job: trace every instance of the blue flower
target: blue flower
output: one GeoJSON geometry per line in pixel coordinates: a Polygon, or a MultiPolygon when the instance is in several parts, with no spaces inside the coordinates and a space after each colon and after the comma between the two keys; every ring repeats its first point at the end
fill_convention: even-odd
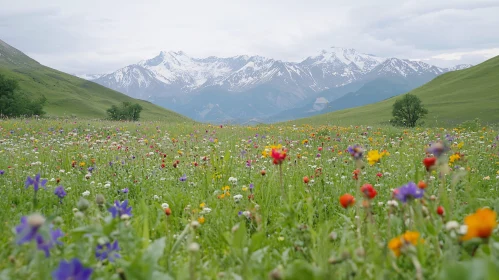
{"type": "Polygon", "coordinates": [[[17,234],[17,244],[20,245],[24,243],[27,243],[31,241],[36,239],[39,230],[45,221],[44,217],[38,214],[33,214],[28,217],[24,215],[21,219],[21,223],[17,226],[16,226],[15,230],[17,234]]]}
{"type": "Polygon", "coordinates": [[[443,154],[450,150],[449,146],[445,143],[440,142],[430,143],[430,147],[427,148],[427,152],[434,155],[434,156],[438,158],[443,154]]]}
{"type": "Polygon", "coordinates": [[[30,178],[32,177],[28,176],[25,182],[25,188],[27,188],[32,185],[33,185],[34,190],[37,191],[39,190],[40,186],[44,188],[47,182],[47,179],[44,179],[40,181],[40,178],[41,176],[39,172],[35,177],[36,178],[30,178]]]}
{"type": "Polygon", "coordinates": [[[40,234],[36,236],[37,249],[42,250],[45,252],[46,257],[50,257],[50,253],[49,250],[56,244],[60,245],[64,244],[60,241],[58,241],[59,238],[64,236],[63,232],[60,229],[54,230],[51,228],[49,231],[49,235],[48,237],[44,237],[40,234]]]}
{"type": "Polygon", "coordinates": [[[394,194],[395,198],[404,203],[405,203],[409,200],[422,198],[424,194],[424,190],[417,187],[417,185],[413,182],[409,182],[408,184],[398,188],[394,190],[394,194]]]}
{"type": "Polygon", "coordinates": [[[4,170],[0,170],[0,175],[4,175],[5,171],[4,170]]]}
{"type": "Polygon", "coordinates": [[[128,200],[126,200],[121,203],[117,200],[116,199],[114,206],[113,206],[108,209],[111,214],[112,214],[113,218],[120,217],[121,217],[124,215],[132,216],[131,212],[132,208],[133,207],[127,207],[128,205],[128,200]]]}
{"type": "Polygon", "coordinates": [[[62,202],[62,199],[68,194],[65,191],[63,186],[62,185],[57,187],[56,187],[54,191],[54,194],[60,198],[62,202]]]}
{"type": "Polygon", "coordinates": [[[120,191],[123,193],[128,193],[129,191],[129,189],[127,188],[125,188],[120,191]]]}
{"type": "Polygon", "coordinates": [[[109,242],[103,245],[97,245],[95,254],[96,258],[102,261],[106,259],[113,263],[116,258],[121,258],[121,255],[116,252],[120,251],[120,248],[117,240],[112,243],[113,244],[109,243],[109,242]]]}
{"type": "Polygon", "coordinates": [[[74,258],[69,262],[62,260],[58,267],[52,274],[53,279],[58,280],[86,280],[90,279],[90,277],[93,271],[91,268],[84,267],[82,263],[76,258],[74,258]]]}
{"type": "Polygon", "coordinates": [[[182,174],[184,175],[178,179],[182,182],[184,182],[188,179],[187,178],[186,174],[182,174]]]}

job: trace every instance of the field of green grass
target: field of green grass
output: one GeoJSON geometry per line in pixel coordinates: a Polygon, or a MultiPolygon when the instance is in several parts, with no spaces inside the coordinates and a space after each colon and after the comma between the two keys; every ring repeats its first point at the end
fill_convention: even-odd
{"type": "Polygon", "coordinates": [[[162,122],[132,122],[28,120],[0,120],[0,253],[0,279],[356,279],[499,279],[499,238],[496,212],[499,208],[499,167],[498,132],[486,127],[478,130],[456,129],[402,129],[380,126],[290,126],[280,125],[252,127],[173,124],[162,122]]]}
{"type": "MultiPolygon", "coordinates": [[[[468,120],[478,118],[489,124],[495,124],[499,122],[499,57],[496,57],[468,69],[446,73],[436,78],[430,82],[410,92],[418,96],[429,111],[425,121],[428,126],[452,126],[468,120]]],[[[364,106],[339,111],[289,122],[295,124],[305,124],[309,123],[318,124],[349,125],[365,125],[384,124],[388,123],[391,117],[392,105],[398,97],[394,97],[384,101],[364,106]]]]}
{"type": "Polygon", "coordinates": [[[0,74],[18,81],[20,86],[20,90],[35,98],[39,97],[43,94],[47,99],[47,103],[44,109],[49,117],[69,117],[74,116],[89,119],[102,119],[106,117],[106,110],[113,105],[118,105],[124,101],[129,101],[135,103],[139,103],[143,108],[141,115],[143,120],[160,120],[172,122],[193,122],[181,115],[148,102],[134,99],[123,94],[94,83],[56,70],[42,65],[15,49],[0,40],[0,74]]]}

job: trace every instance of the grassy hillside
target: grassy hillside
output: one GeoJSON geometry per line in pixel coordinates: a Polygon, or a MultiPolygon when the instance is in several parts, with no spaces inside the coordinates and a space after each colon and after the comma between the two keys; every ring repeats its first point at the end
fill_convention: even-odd
{"type": "MultiPolygon", "coordinates": [[[[454,125],[464,121],[479,118],[483,121],[490,124],[499,122],[499,56],[467,69],[447,73],[436,78],[430,82],[409,92],[418,96],[429,111],[425,121],[429,125],[454,125]]],[[[383,101],[364,106],[334,112],[298,120],[291,122],[297,124],[339,124],[343,125],[358,124],[365,124],[369,125],[387,123],[391,117],[392,105],[398,97],[393,97],[383,101]]]]}
{"type": "Polygon", "coordinates": [[[165,120],[173,122],[191,121],[188,118],[145,101],[134,99],[125,95],[92,82],[87,81],[42,65],[11,46],[0,40],[0,74],[4,75],[8,78],[12,78],[18,81],[22,91],[33,97],[44,95],[47,99],[45,110],[48,116],[74,116],[86,118],[106,118],[106,109],[113,105],[118,105],[124,101],[129,101],[140,104],[143,108],[141,115],[141,120],[165,120]]]}

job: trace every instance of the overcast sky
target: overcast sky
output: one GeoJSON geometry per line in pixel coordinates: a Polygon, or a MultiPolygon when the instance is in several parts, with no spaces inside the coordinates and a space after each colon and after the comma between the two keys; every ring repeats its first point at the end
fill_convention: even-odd
{"type": "Polygon", "coordinates": [[[46,0],[0,0],[0,38],[45,65],[70,73],[106,73],[141,60],[154,57],[162,50],[182,50],[192,57],[247,55],[260,55],[288,61],[299,61],[332,46],[351,48],[385,57],[393,57],[424,60],[432,64],[445,67],[463,63],[476,64],[499,54],[499,0],[351,0],[347,1],[279,0],[201,0],[197,1],[181,0],[172,1],[132,0],[113,1],[109,0],[46,0]]]}

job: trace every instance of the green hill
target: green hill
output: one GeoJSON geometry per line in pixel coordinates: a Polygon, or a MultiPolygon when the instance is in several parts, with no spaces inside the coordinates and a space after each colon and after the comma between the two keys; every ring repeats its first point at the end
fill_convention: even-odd
{"type": "MultiPolygon", "coordinates": [[[[489,124],[499,123],[499,55],[471,68],[447,73],[440,76],[428,83],[409,92],[418,96],[429,111],[425,119],[427,125],[436,125],[449,126],[477,118],[489,124]]],[[[293,121],[290,123],[297,124],[323,124],[352,125],[363,124],[368,125],[388,123],[391,118],[392,104],[401,96],[396,96],[374,104],[337,111],[312,117],[293,121]]]]}
{"type": "Polygon", "coordinates": [[[20,51],[0,40],[0,74],[18,81],[22,91],[35,98],[39,96],[43,95],[47,98],[47,102],[44,108],[48,116],[75,116],[85,118],[105,118],[107,109],[113,105],[118,105],[124,101],[129,101],[135,103],[139,103],[143,108],[141,115],[141,120],[164,120],[172,122],[182,122],[191,120],[181,115],[158,106],[146,101],[138,100],[134,99],[123,94],[89,81],[84,80],[42,65],[29,57],[20,51]]]}

